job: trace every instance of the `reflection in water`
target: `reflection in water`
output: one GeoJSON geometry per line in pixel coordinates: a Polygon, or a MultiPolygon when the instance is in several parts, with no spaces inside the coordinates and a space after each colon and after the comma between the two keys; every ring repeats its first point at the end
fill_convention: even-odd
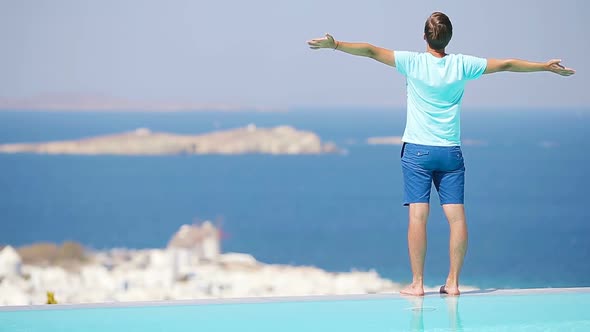
{"type": "Polygon", "coordinates": [[[443,296],[447,304],[450,331],[463,331],[463,326],[461,320],[458,306],[459,298],[458,296],[443,296]]]}
{"type": "MultiPolygon", "coordinates": [[[[437,309],[433,307],[424,306],[424,297],[409,297],[403,297],[411,303],[411,308],[409,308],[412,312],[410,324],[410,331],[416,332],[420,331],[424,331],[424,320],[423,318],[424,312],[433,311],[437,309]]],[[[446,303],[449,322],[449,331],[457,331],[455,332],[463,331],[463,327],[460,316],[459,309],[459,296],[442,296],[446,303]]]]}
{"type": "Polygon", "coordinates": [[[423,313],[424,309],[423,303],[424,301],[424,297],[420,296],[421,297],[413,296],[411,297],[405,297],[412,305],[411,309],[412,313],[410,324],[410,331],[424,331],[423,313]]]}

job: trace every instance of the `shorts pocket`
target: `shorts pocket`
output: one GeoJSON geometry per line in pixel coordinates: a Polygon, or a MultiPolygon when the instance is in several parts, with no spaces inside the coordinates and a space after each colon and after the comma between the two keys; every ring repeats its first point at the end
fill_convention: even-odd
{"type": "Polygon", "coordinates": [[[414,149],[416,150],[407,151],[408,154],[417,157],[427,156],[431,153],[430,152],[429,150],[421,149],[414,149]]]}
{"type": "Polygon", "coordinates": [[[460,147],[456,147],[452,149],[451,153],[453,157],[457,160],[463,160],[463,158],[462,151],[460,147]]]}
{"type": "Polygon", "coordinates": [[[419,146],[413,145],[407,144],[403,150],[403,152],[402,159],[406,159],[418,161],[419,160],[423,160],[427,158],[430,154],[430,150],[426,148],[419,146]]]}

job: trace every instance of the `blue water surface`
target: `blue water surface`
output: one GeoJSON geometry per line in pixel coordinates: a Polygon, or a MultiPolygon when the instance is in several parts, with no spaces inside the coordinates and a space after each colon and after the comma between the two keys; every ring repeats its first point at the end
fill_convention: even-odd
{"type": "MultiPolygon", "coordinates": [[[[0,154],[0,243],[18,246],[35,242],[76,240],[93,249],[163,247],[180,225],[210,218],[224,228],[223,250],[249,253],[265,263],[313,265],[332,271],[366,270],[375,269],[383,276],[402,282],[410,281],[406,242],[407,209],[402,206],[402,182],[398,146],[370,146],[365,143],[368,137],[401,135],[404,127],[404,112],[397,110],[356,109],[320,111],[307,109],[283,113],[227,112],[173,113],[138,113],[0,112],[0,143],[71,139],[133,130],[144,126],[152,130],[188,134],[238,127],[253,123],[259,126],[289,125],[316,132],[325,140],[334,142],[348,151],[345,155],[293,156],[247,155],[241,156],[168,156],[146,157],[114,156],[55,156],[24,154],[0,154]]],[[[590,213],[587,208],[590,156],[590,110],[465,110],[463,116],[463,137],[480,143],[463,147],[467,170],[466,197],[470,244],[462,276],[462,283],[483,287],[539,287],[590,286],[590,213]]],[[[448,269],[448,227],[433,192],[425,282],[431,286],[443,283],[448,269]]]]}
{"type": "Polygon", "coordinates": [[[213,304],[168,303],[136,304],[132,306],[69,308],[65,306],[55,308],[45,306],[38,309],[27,308],[20,311],[0,311],[0,332],[41,331],[45,332],[94,331],[128,332],[135,331],[147,332],[200,331],[274,331],[297,332],[305,331],[374,332],[404,331],[423,332],[446,331],[450,332],[487,331],[504,331],[508,332],[539,331],[555,332],[572,331],[589,331],[590,319],[586,309],[590,301],[590,293],[586,291],[571,293],[502,295],[471,295],[463,294],[460,298],[434,295],[423,298],[413,297],[365,297],[352,300],[319,299],[300,301],[295,298],[279,301],[243,303],[234,302],[213,304]]]}

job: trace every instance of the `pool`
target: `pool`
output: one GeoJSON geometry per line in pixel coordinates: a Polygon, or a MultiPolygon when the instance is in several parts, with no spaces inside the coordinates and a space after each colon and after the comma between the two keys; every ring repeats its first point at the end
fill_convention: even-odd
{"type": "Polygon", "coordinates": [[[380,294],[351,296],[266,298],[157,302],[11,307],[0,307],[0,331],[20,332],[29,331],[55,332],[60,331],[139,331],[143,332],[162,331],[331,331],[573,331],[590,331],[590,288],[510,290],[489,290],[466,292],[459,297],[441,296],[430,292],[423,298],[405,297],[394,294],[380,294]]]}

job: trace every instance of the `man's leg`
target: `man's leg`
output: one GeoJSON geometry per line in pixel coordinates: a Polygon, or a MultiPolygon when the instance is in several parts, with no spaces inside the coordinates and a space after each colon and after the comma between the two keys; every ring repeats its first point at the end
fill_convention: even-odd
{"type": "Polygon", "coordinates": [[[409,205],[408,245],[408,248],[412,272],[413,276],[412,283],[401,291],[402,294],[420,296],[424,295],[423,281],[424,271],[424,265],[427,246],[427,237],[426,228],[429,211],[429,203],[413,203],[409,205]]]}
{"type": "Polygon", "coordinates": [[[412,283],[401,291],[402,294],[420,296],[424,295],[423,283],[424,269],[424,264],[427,244],[426,229],[427,220],[429,212],[429,203],[433,177],[433,171],[431,170],[432,156],[431,151],[433,147],[406,143],[402,149],[402,168],[404,180],[404,205],[409,205],[408,248],[412,272],[413,276],[412,283]]]}
{"type": "Polygon", "coordinates": [[[464,206],[463,204],[444,204],[443,209],[448,221],[450,228],[450,233],[449,250],[450,262],[449,273],[446,281],[445,288],[446,292],[450,295],[459,295],[459,277],[463,263],[467,248],[468,240],[468,236],[465,213],[464,206]]]}
{"type": "Polygon", "coordinates": [[[465,167],[461,149],[459,146],[447,148],[441,160],[442,168],[434,173],[434,184],[438,192],[443,209],[449,223],[450,229],[449,250],[450,262],[449,273],[444,288],[447,294],[454,295],[459,295],[459,277],[467,247],[467,228],[464,207],[465,171],[465,167]]]}

